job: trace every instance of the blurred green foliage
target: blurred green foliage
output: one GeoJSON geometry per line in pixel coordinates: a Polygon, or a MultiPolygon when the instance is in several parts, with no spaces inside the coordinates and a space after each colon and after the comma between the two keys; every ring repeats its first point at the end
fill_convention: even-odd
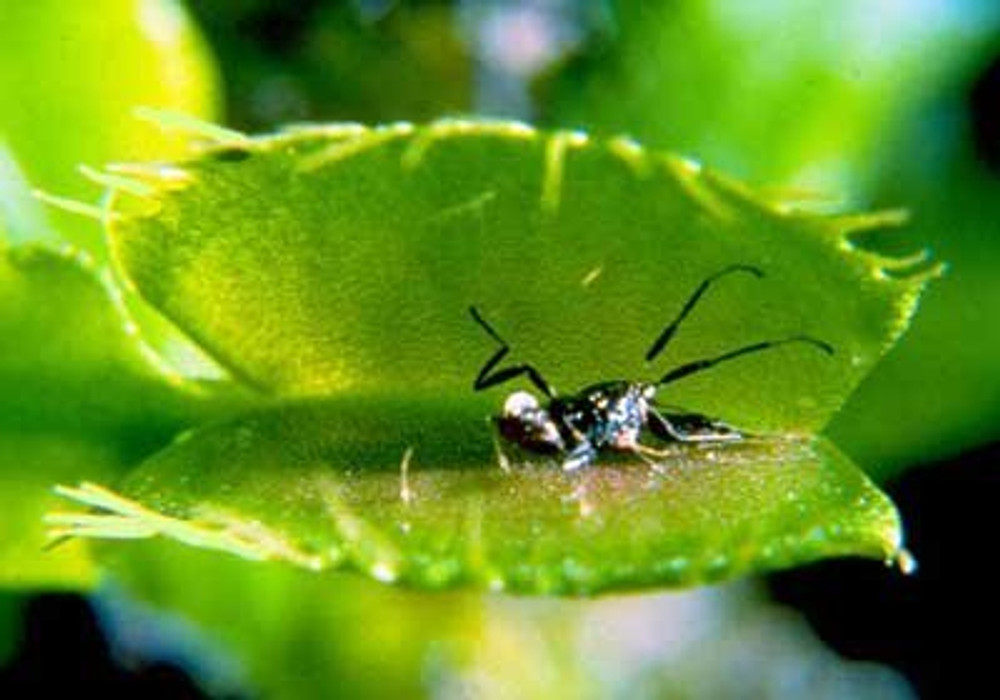
{"type": "Polygon", "coordinates": [[[886,185],[894,201],[913,201],[914,219],[911,236],[930,245],[950,265],[945,277],[929,289],[908,335],[863,384],[831,424],[828,434],[876,474],[886,476],[1000,438],[1000,326],[995,321],[1000,304],[1000,224],[1000,177],[966,155],[945,164],[933,180],[886,185]]]}
{"type": "MultiPolygon", "coordinates": [[[[160,133],[155,127],[134,118],[135,106],[166,107],[209,118],[217,114],[216,73],[201,37],[181,7],[171,0],[103,0],[98,18],[91,3],[41,0],[32,3],[4,2],[0,6],[0,140],[32,186],[89,201],[96,191],[76,171],[78,164],[99,165],[112,161],[165,157],[181,152],[185,139],[160,133]]],[[[61,236],[101,258],[104,244],[96,227],[55,213],[61,236]]],[[[40,237],[41,231],[12,231],[19,239],[40,237]]]]}
{"type": "Polygon", "coordinates": [[[873,3],[862,0],[774,0],[764,3],[729,2],[725,0],[648,1],[611,0],[613,22],[596,27],[579,53],[540,80],[537,89],[541,119],[548,123],[578,126],[611,134],[628,133],[650,145],[680,151],[730,173],[790,193],[812,189],[815,194],[839,197],[864,191],[892,133],[900,129],[970,61],[986,39],[984,31],[955,25],[964,18],[937,3],[925,2],[922,13],[903,3],[873,3]],[[928,21],[935,12],[938,26],[928,21]]]}
{"type": "Polygon", "coordinates": [[[4,3],[0,13],[0,142],[6,147],[0,191],[0,393],[0,546],[0,587],[86,587],[95,581],[95,570],[85,548],[74,542],[46,553],[42,514],[54,505],[52,484],[69,477],[112,479],[148,451],[168,441],[185,422],[201,412],[206,399],[172,387],[115,303],[117,297],[98,280],[99,270],[86,255],[56,246],[74,243],[102,261],[107,247],[96,224],[57,214],[48,218],[30,198],[27,183],[90,199],[95,191],[74,170],[78,163],[101,163],[117,159],[166,156],[186,143],[135,119],[131,109],[140,104],[171,106],[207,116],[214,113],[214,71],[196,32],[177,4],[118,0],[105,4],[99,17],[85,3],[4,3]],[[44,240],[50,247],[32,246],[34,240],[44,240]]]}
{"type": "Polygon", "coordinates": [[[460,664],[479,633],[483,602],[478,596],[458,594],[430,596],[373,583],[355,576],[319,576],[281,564],[248,561],[163,541],[121,546],[111,544],[104,560],[125,587],[145,602],[193,621],[210,641],[238,659],[241,672],[237,677],[206,678],[213,694],[224,695],[236,689],[278,698],[309,698],[336,687],[338,694],[351,697],[418,697],[427,695],[437,666],[442,674],[460,664]]]}
{"type": "Polygon", "coordinates": [[[701,588],[685,594],[607,597],[588,601],[453,593],[427,594],[373,584],[353,576],[320,576],[283,565],[248,562],[168,541],[113,546],[105,559],[122,584],[159,609],[173,611],[198,624],[211,644],[220,645],[242,662],[241,673],[232,674],[225,663],[203,676],[207,690],[218,697],[249,691],[276,698],[311,698],[331,692],[348,697],[404,697],[551,698],[728,697],[749,689],[773,697],[790,684],[789,698],[802,691],[802,685],[788,682],[790,669],[808,669],[809,690],[821,695],[876,700],[909,698],[904,681],[874,664],[848,662],[831,653],[795,616],[764,601],[762,592],[749,585],[701,588]],[[192,572],[198,572],[197,585],[191,585],[192,572]]]}
{"type": "Polygon", "coordinates": [[[42,515],[55,505],[52,484],[68,479],[114,480],[144,455],[168,442],[185,425],[214,414],[216,405],[230,405],[214,388],[164,373],[134,333],[129,334],[108,290],[99,283],[93,267],[79,257],[28,244],[10,249],[0,247],[0,422],[0,509],[5,514],[0,524],[0,587],[87,586],[95,580],[95,569],[78,542],[48,552],[42,515]]]}

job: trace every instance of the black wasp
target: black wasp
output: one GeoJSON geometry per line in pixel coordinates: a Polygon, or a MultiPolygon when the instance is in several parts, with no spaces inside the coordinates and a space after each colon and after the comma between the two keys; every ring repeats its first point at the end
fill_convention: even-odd
{"type": "MultiPolygon", "coordinates": [[[[476,392],[524,376],[547,398],[547,405],[542,405],[532,393],[517,391],[507,397],[501,414],[495,419],[502,437],[531,452],[562,456],[562,469],[572,471],[593,463],[602,451],[630,452],[641,456],[662,454],[639,442],[643,429],[647,428],[661,441],[687,443],[723,443],[741,440],[744,436],[739,430],[721,421],[696,413],[665,409],[655,402],[657,391],[663,386],[737,357],[792,343],[805,343],[833,355],[834,349],[825,342],[803,335],[753,343],[719,355],[686,363],[672,369],[654,382],[615,380],[596,383],[570,396],[559,396],[536,368],[527,363],[496,369],[511,349],[474,306],[469,308],[472,318],[502,346],[485,364],[474,381],[476,392]]],[[[688,299],[675,319],[665,327],[646,353],[646,360],[651,361],[660,355],[681,324],[713,282],[730,273],[742,272],[763,278],[763,271],[748,265],[732,265],[705,279],[688,299]]]]}

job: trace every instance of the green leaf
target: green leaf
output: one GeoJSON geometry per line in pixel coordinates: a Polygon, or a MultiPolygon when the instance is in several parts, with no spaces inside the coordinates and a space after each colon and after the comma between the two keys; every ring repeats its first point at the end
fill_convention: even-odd
{"type": "MultiPolygon", "coordinates": [[[[89,3],[42,0],[30,3],[4,3],[0,11],[0,140],[6,143],[29,181],[47,191],[85,199],[94,192],[75,172],[79,164],[99,164],[112,160],[165,157],[182,152],[186,139],[176,134],[165,134],[133,117],[133,109],[142,105],[175,109],[206,117],[216,115],[216,78],[210,56],[180,3],[167,0],[105,0],[98,9],[89,3]]],[[[80,226],[77,220],[58,219],[59,231],[68,239],[99,257],[105,253],[97,229],[80,226]]],[[[14,232],[23,240],[39,235],[42,231],[24,228],[14,232]]]]}
{"type": "Polygon", "coordinates": [[[239,378],[276,394],[438,395],[478,406],[483,416],[500,402],[499,395],[473,396],[471,380],[497,346],[469,319],[468,306],[475,303],[512,345],[517,361],[531,361],[563,391],[615,377],[655,379],[669,367],[764,339],[808,333],[835,346],[833,358],[804,345],[755,355],[671,385],[667,400],[753,430],[814,432],[825,424],[858,382],[906,327],[921,288],[938,269],[856,250],[849,237],[857,232],[898,223],[898,214],[822,218],[765,204],[741,185],[678,157],[647,151],[624,138],[598,142],[578,133],[542,133],[519,123],[444,121],[421,127],[401,124],[370,128],[353,125],[316,126],[217,148],[177,167],[136,169],[133,176],[152,193],[118,191],[110,233],[117,260],[141,294],[239,378]],[[655,367],[641,361],[652,341],[702,279],[734,263],[757,265],[767,278],[732,275],[711,290],[655,367]]]}
{"type": "Polygon", "coordinates": [[[186,381],[156,363],[133,331],[129,331],[108,289],[100,283],[91,265],[81,256],[40,247],[0,248],[0,513],[0,587],[49,586],[86,586],[94,582],[97,571],[80,543],[71,543],[48,552],[42,514],[53,507],[52,486],[59,481],[83,479],[115,479],[129,463],[162,446],[180,428],[237,403],[229,388],[186,381]]]}
{"type": "Polygon", "coordinates": [[[49,516],[57,535],[111,538],[164,537],[249,558],[280,560],[312,570],[355,569],[377,579],[430,588],[464,585],[525,593],[585,594],[650,586],[689,586],[834,556],[859,555],[906,563],[898,517],[891,503],[842,455],[822,438],[761,438],[723,447],[674,447],[652,465],[633,460],[603,463],[576,474],[563,472],[553,461],[497,467],[489,424],[463,403],[343,399],[264,410],[224,424],[195,431],[145,463],[125,480],[121,496],[89,483],[61,493],[98,510],[95,514],[66,513],[49,516]]]}

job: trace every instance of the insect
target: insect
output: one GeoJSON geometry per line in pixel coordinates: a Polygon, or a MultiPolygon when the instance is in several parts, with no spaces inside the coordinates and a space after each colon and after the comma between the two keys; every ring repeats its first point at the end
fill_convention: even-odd
{"type": "MultiPolygon", "coordinates": [[[[593,384],[572,395],[561,396],[532,364],[498,367],[511,350],[509,346],[473,305],[470,309],[473,320],[501,345],[480,370],[473,384],[474,391],[481,391],[523,376],[545,397],[544,405],[534,394],[518,390],[506,398],[501,414],[494,419],[503,438],[532,453],[559,456],[564,471],[573,471],[592,464],[602,452],[629,452],[643,457],[662,456],[662,452],[640,442],[644,429],[662,441],[677,443],[727,443],[742,440],[745,435],[733,426],[701,414],[663,406],[656,402],[657,392],[666,385],[742,356],[790,344],[806,344],[831,355],[835,352],[829,344],[809,336],[801,335],[753,343],[715,356],[685,363],[668,371],[655,381],[612,380],[593,384]]],[[[675,319],[666,326],[647,351],[645,359],[652,362],[663,352],[681,324],[712,284],[720,278],[735,273],[747,273],[759,278],[765,276],[760,269],[747,265],[732,265],[706,278],[690,296],[675,319]]]]}

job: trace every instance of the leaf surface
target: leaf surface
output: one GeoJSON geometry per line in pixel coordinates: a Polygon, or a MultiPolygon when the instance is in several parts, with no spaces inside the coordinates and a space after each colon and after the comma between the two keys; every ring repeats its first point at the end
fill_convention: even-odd
{"type": "Polygon", "coordinates": [[[904,195],[919,203],[911,235],[933,247],[950,265],[945,277],[929,289],[915,323],[902,342],[860,387],[829,427],[830,437],[881,479],[887,479],[916,464],[927,464],[997,440],[1000,436],[1000,326],[994,322],[1000,303],[1000,250],[994,238],[1000,216],[1000,181],[979,163],[960,161],[947,170],[946,186],[930,176],[892,184],[905,190],[904,195]]]}
{"type": "Polygon", "coordinates": [[[125,481],[121,497],[89,483],[62,493],[97,510],[93,515],[66,513],[49,519],[59,534],[113,538],[165,537],[250,558],[281,560],[313,570],[357,569],[377,579],[430,588],[463,585],[524,593],[581,594],[655,586],[690,586],[835,556],[852,555],[904,561],[899,520],[891,503],[841,454],[822,438],[769,438],[716,448],[675,447],[651,465],[633,460],[605,463],[567,475],[551,462],[513,462],[506,471],[497,466],[488,424],[462,404],[365,401],[353,397],[265,410],[190,434],[144,464],[125,481]]]}
{"type": "Polygon", "coordinates": [[[831,218],[784,211],[761,202],[741,185],[679,158],[645,150],[628,140],[591,141],[584,134],[539,132],[522,124],[445,121],[421,127],[403,124],[373,128],[345,125],[316,126],[220,147],[168,171],[148,170],[143,181],[154,190],[142,198],[119,194],[111,227],[112,245],[121,267],[142,294],[240,379],[275,394],[299,396],[336,393],[445,396],[487,407],[501,400],[473,396],[470,381],[497,346],[468,316],[474,303],[513,347],[513,362],[531,362],[563,393],[608,378],[655,379],[671,367],[767,339],[809,334],[834,346],[833,358],[808,346],[790,346],[741,359],[671,385],[660,398],[755,430],[809,432],[819,430],[907,324],[924,283],[934,270],[910,273],[913,262],[858,251],[847,240],[850,232],[898,223],[895,214],[831,218]],[[654,365],[642,361],[651,344],[703,279],[735,264],[758,266],[766,277],[733,274],[717,282],[654,365]]]}

